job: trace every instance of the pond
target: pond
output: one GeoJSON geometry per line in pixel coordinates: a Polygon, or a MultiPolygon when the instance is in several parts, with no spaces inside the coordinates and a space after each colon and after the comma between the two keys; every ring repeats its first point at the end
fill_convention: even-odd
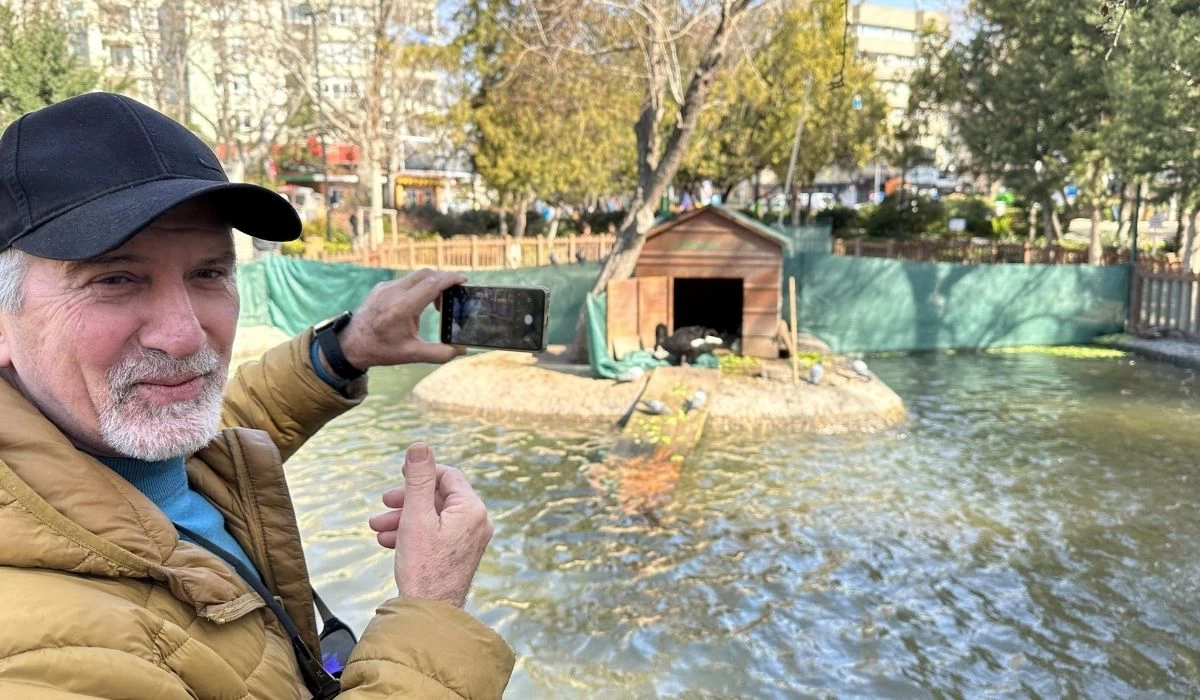
{"type": "Polygon", "coordinates": [[[685,470],[673,501],[653,518],[626,516],[613,498],[590,489],[583,467],[601,458],[616,434],[606,427],[513,426],[419,409],[407,394],[428,368],[374,370],[369,401],[324,429],[288,466],[315,585],[352,626],[362,630],[375,606],[394,593],[390,553],[375,545],[365,519],[379,510],[378,493],[400,481],[403,450],[414,439],[429,441],[441,461],[464,468],[496,520],[496,536],[475,583],[469,609],[503,634],[520,656],[508,698],[615,697],[1066,697],[1194,696],[1200,692],[1200,479],[1200,393],[1194,373],[1135,358],[1090,360],[1031,355],[931,354],[874,359],[870,366],[904,398],[911,414],[908,423],[881,434],[842,436],[778,435],[768,439],[707,438],[685,470]]]}

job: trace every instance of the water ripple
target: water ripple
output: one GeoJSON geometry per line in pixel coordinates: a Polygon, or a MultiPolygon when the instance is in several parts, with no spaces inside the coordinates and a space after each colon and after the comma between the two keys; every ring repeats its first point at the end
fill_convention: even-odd
{"type": "Polygon", "coordinates": [[[498,531],[476,581],[469,609],[504,634],[522,658],[510,686],[510,697],[1130,697],[1185,697],[1200,694],[1200,614],[1195,611],[1200,570],[1200,479],[1193,474],[1200,445],[1193,374],[1149,362],[1071,360],[1038,356],[931,355],[875,360],[871,367],[906,399],[912,419],[898,429],[876,435],[709,439],[684,469],[673,500],[651,518],[627,516],[612,495],[592,489],[586,466],[602,459],[615,437],[607,427],[513,426],[414,407],[408,393],[425,368],[373,371],[371,398],[316,437],[287,465],[315,584],[354,627],[362,629],[376,605],[394,593],[391,553],[378,547],[365,523],[383,490],[399,483],[404,448],[417,438],[433,444],[440,461],[461,466],[489,505],[498,531]]]}

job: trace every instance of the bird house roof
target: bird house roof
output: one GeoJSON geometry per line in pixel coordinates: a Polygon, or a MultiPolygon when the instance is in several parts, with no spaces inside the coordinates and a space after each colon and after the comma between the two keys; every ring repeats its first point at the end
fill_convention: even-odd
{"type": "Polygon", "coordinates": [[[788,246],[790,241],[778,231],[746,215],[719,205],[707,205],[686,212],[676,217],[659,223],[646,234],[647,239],[668,231],[685,222],[708,213],[714,214],[722,217],[737,225],[738,227],[784,248],[788,246]]]}

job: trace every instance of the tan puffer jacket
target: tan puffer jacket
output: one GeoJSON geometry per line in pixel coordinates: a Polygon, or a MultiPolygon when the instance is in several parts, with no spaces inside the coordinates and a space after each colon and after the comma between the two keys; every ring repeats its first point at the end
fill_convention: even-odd
{"type": "MultiPolygon", "coordinates": [[[[62,433],[4,381],[0,379],[0,698],[47,700],[74,698],[285,700],[308,697],[286,635],[263,602],[222,560],[178,538],[172,524],[150,500],[102,464],[74,448],[62,433]]],[[[222,434],[187,462],[190,481],[222,511],[230,531],[254,561],[267,586],[278,596],[312,648],[317,649],[317,626],[306,567],[282,463],[326,422],[359,403],[366,393],[365,378],[352,383],[348,400],[319,380],[308,363],[311,331],[239,369],[227,392],[222,434]]],[[[344,700],[387,698],[493,698],[501,696],[515,660],[510,650],[495,633],[459,609],[432,601],[396,598],[383,604],[365,631],[343,675],[344,700]]]]}

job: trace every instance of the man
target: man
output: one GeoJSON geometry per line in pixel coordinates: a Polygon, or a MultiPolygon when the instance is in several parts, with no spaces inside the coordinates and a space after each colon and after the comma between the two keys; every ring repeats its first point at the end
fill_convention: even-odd
{"type": "MultiPolygon", "coordinates": [[[[425,271],[375,288],[357,312],[286,343],[226,378],[239,310],[231,227],[273,241],[298,236],[301,223],[287,201],[266,189],[228,182],[211,151],[183,127],[127,97],[98,92],[64,101],[18,119],[0,138],[0,602],[0,698],[303,698],[336,693],[336,682],[322,671],[313,600],[282,464],[326,422],[363,401],[367,368],[380,365],[450,361],[459,351],[419,340],[418,315],[461,275],[425,271]]],[[[498,635],[460,610],[492,530],[485,508],[459,471],[438,466],[427,445],[410,447],[404,467],[406,485],[383,494],[387,510],[369,522],[382,546],[395,548],[396,597],[382,604],[344,666],[341,698],[498,698],[514,665],[511,652],[498,635]]]]}

